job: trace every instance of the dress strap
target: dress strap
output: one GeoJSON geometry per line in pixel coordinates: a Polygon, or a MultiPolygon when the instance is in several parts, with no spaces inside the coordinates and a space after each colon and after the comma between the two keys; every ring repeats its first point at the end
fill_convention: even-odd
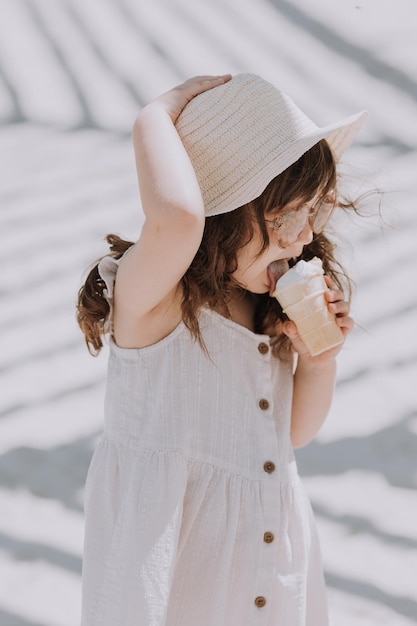
{"type": "Polygon", "coordinates": [[[103,290],[103,294],[111,306],[113,298],[115,278],[116,276],[120,261],[120,259],[116,259],[110,256],[105,256],[107,257],[102,258],[98,265],[98,272],[101,278],[107,287],[103,290]]]}
{"type": "Polygon", "coordinates": [[[115,280],[120,261],[120,260],[110,256],[106,256],[100,260],[97,268],[100,277],[104,282],[106,286],[103,290],[103,297],[107,300],[110,309],[104,328],[104,333],[107,334],[113,335],[113,301],[115,280]]]}

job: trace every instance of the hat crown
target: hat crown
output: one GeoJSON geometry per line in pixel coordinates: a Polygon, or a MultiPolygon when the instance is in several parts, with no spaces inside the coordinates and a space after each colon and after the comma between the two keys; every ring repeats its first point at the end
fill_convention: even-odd
{"type": "Polygon", "coordinates": [[[245,73],[234,76],[230,81],[196,96],[183,110],[176,123],[176,127],[190,158],[200,185],[207,215],[214,215],[234,210],[259,196],[271,180],[296,161],[317,142],[326,136],[337,158],[353,138],[366,115],[365,111],[343,121],[321,129],[296,105],[290,97],[257,75],[245,73]],[[336,141],[338,133],[347,130],[343,142],[332,144],[332,133],[336,141]]]}

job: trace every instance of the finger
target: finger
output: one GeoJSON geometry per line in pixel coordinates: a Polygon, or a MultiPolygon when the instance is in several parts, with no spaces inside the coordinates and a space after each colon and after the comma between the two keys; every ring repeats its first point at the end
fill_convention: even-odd
{"type": "Polygon", "coordinates": [[[230,72],[229,74],[217,75],[200,75],[192,77],[185,82],[194,81],[210,81],[222,79],[226,79],[231,77],[231,76],[230,72]]]}
{"type": "Polygon", "coordinates": [[[352,327],[352,329],[354,325],[354,321],[352,317],[348,315],[344,315],[346,316],[336,317],[335,319],[336,323],[341,327],[352,327]]]}
{"type": "Polygon", "coordinates": [[[342,317],[338,317],[335,319],[336,323],[342,331],[345,336],[353,330],[354,326],[354,320],[349,316],[346,316],[342,317]]]}
{"type": "Polygon", "coordinates": [[[195,97],[212,88],[219,86],[232,78],[230,74],[219,76],[198,76],[191,78],[158,97],[157,99],[169,114],[174,124],[177,122],[179,116],[187,104],[195,97]]]}
{"type": "Polygon", "coordinates": [[[232,74],[224,74],[226,75],[210,76],[197,76],[187,80],[183,83],[183,87],[191,97],[190,99],[195,96],[208,90],[225,83],[232,79],[232,74]]]}
{"type": "Polygon", "coordinates": [[[328,289],[328,290],[324,292],[325,297],[328,302],[333,302],[340,301],[344,300],[344,295],[342,291],[335,289],[328,289]]]}
{"type": "Polygon", "coordinates": [[[334,284],[333,283],[332,279],[327,275],[324,275],[324,279],[329,289],[333,289],[334,284]]]}
{"type": "Polygon", "coordinates": [[[292,321],[285,321],[282,326],[283,331],[290,339],[294,339],[298,334],[298,330],[295,323],[292,321]]]}
{"type": "Polygon", "coordinates": [[[282,329],[284,333],[290,340],[294,349],[300,356],[309,354],[304,342],[302,341],[295,323],[292,321],[287,321],[283,323],[282,329]]]}
{"type": "Polygon", "coordinates": [[[337,316],[346,316],[349,314],[350,310],[350,306],[347,302],[343,300],[328,303],[328,307],[329,311],[337,316]]]}
{"type": "Polygon", "coordinates": [[[202,80],[213,81],[221,81],[225,82],[231,79],[232,75],[229,73],[221,75],[209,75],[201,76],[202,80]]]}

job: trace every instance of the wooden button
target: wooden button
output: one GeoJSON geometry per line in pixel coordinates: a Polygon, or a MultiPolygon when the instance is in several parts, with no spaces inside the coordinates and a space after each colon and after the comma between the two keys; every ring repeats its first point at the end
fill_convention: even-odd
{"type": "Polygon", "coordinates": [[[261,342],[258,346],[258,351],[263,355],[267,354],[269,350],[269,346],[265,342],[261,342]]]}
{"type": "Polygon", "coordinates": [[[264,471],[268,473],[273,473],[275,470],[275,465],[273,462],[269,461],[268,461],[264,463],[264,471]]]}
{"type": "Polygon", "coordinates": [[[261,596],[259,596],[255,598],[255,605],[260,608],[264,607],[266,605],[266,601],[265,597],[261,596]]]}
{"type": "Polygon", "coordinates": [[[269,400],[263,399],[262,398],[259,402],[259,406],[261,410],[266,410],[268,409],[270,405],[268,401],[269,400]]]}
{"type": "Polygon", "coordinates": [[[264,535],[264,542],[267,543],[272,543],[274,540],[274,534],[270,532],[265,532],[264,535]]]}

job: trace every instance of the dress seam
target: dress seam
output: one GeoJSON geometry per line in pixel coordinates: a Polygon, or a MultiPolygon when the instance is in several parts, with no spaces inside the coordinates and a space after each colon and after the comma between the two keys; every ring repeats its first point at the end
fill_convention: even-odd
{"type": "MultiPolygon", "coordinates": [[[[268,483],[274,476],[269,475],[264,477],[251,477],[224,466],[218,465],[207,460],[185,454],[183,450],[177,450],[173,448],[147,448],[149,447],[138,448],[130,447],[124,443],[102,434],[101,440],[106,441],[112,444],[120,447],[131,452],[156,453],[167,453],[172,454],[183,459],[187,464],[195,462],[201,465],[206,465],[214,469],[227,474],[232,475],[241,479],[263,483],[268,483]]],[[[296,461],[294,458],[290,458],[287,463],[276,465],[277,469],[287,469],[289,466],[296,467],[296,461]]]]}

